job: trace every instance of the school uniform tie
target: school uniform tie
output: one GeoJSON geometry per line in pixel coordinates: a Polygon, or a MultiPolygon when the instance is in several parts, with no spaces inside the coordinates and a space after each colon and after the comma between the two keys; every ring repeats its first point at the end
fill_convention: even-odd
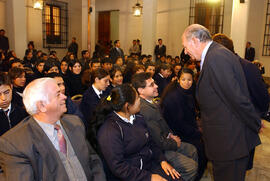
{"type": "Polygon", "coordinates": [[[67,152],[66,141],[62,132],[60,125],[56,124],[54,127],[57,132],[57,135],[59,144],[60,152],[61,152],[66,155],[67,152]]]}
{"type": "Polygon", "coordinates": [[[8,109],[4,111],[6,116],[8,116],[9,109],[8,109]]]}

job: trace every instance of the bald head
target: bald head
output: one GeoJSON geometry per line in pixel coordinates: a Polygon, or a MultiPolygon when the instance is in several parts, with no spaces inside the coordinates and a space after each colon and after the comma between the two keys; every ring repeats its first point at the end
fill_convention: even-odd
{"type": "Polygon", "coordinates": [[[195,59],[200,62],[202,53],[205,47],[212,39],[208,29],[201,25],[197,24],[193,24],[193,25],[188,26],[185,30],[182,36],[182,43],[184,47],[185,53],[186,54],[187,54],[193,59],[195,59]]]}
{"type": "Polygon", "coordinates": [[[197,24],[193,24],[189,26],[185,29],[185,30],[183,34],[188,41],[192,39],[193,37],[199,39],[201,43],[202,42],[207,42],[212,40],[211,35],[208,29],[201,25],[197,24]]]}

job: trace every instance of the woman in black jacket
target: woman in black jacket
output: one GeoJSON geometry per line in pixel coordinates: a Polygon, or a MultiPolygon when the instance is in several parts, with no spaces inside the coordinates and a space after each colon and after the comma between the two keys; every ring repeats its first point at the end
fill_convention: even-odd
{"type": "Polygon", "coordinates": [[[101,103],[97,108],[95,117],[97,124],[98,135],[97,137],[100,150],[109,169],[115,177],[121,180],[132,181],[149,181],[162,180],[162,177],[168,180],[180,180],[180,174],[166,161],[164,156],[159,148],[155,146],[147,129],[146,123],[141,115],[136,115],[140,110],[140,99],[135,89],[130,84],[124,84],[114,88],[111,93],[111,95],[103,99],[101,103]],[[100,127],[100,126],[103,122],[105,123],[100,127]]]}
{"type": "Polygon", "coordinates": [[[82,95],[86,89],[86,88],[82,83],[81,79],[82,73],[81,75],[82,68],[81,64],[79,60],[75,59],[76,60],[72,60],[69,64],[69,68],[70,72],[67,77],[66,82],[68,93],[71,96],[69,97],[74,97],[72,96],[80,94],[82,95]]]}
{"type": "Polygon", "coordinates": [[[178,78],[169,84],[164,91],[163,95],[162,95],[160,104],[163,115],[169,126],[175,134],[179,136],[183,142],[187,142],[194,145],[197,149],[199,161],[198,170],[198,175],[196,180],[200,180],[203,174],[207,161],[204,151],[203,143],[201,140],[201,133],[199,130],[196,119],[195,101],[194,96],[195,85],[193,80],[194,76],[193,71],[187,68],[183,68],[179,73],[178,78]]]}

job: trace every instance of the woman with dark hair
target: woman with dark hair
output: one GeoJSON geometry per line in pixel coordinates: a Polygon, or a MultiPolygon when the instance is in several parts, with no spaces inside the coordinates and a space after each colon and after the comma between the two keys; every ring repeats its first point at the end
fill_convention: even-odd
{"type": "Polygon", "coordinates": [[[135,65],[134,61],[129,61],[127,64],[123,74],[124,75],[123,78],[123,83],[130,83],[131,81],[132,76],[134,73],[134,68],[136,64],[135,65]]]}
{"type": "Polygon", "coordinates": [[[196,115],[194,93],[195,86],[194,79],[194,74],[192,70],[187,68],[182,68],[178,75],[178,79],[175,80],[168,85],[164,91],[162,95],[160,104],[163,115],[169,126],[175,134],[181,138],[181,141],[189,143],[194,145],[197,149],[199,161],[198,170],[198,175],[196,180],[198,180],[202,177],[207,161],[204,151],[204,147],[201,138],[201,133],[199,130],[196,119],[196,115]]]}
{"type": "Polygon", "coordinates": [[[67,77],[69,72],[68,69],[68,61],[64,59],[63,59],[60,64],[60,73],[64,79],[64,81],[67,77]]]}
{"type": "Polygon", "coordinates": [[[109,72],[110,78],[110,84],[106,90],[106,93],[109,94],[113,88],[119,85],[122,85],[123,83],[123,76],[122,71],[120,67],[116,65],[114,65],[113,69],[109,72]]]}
{"type": "Polygon", "coordinates": [[[158,92],[160,96],[162,95],[163,91],[165,88],[170,82],[169,78],[171,74],[171,66],[169,64],[161,63],[161,64],[157,66],[156,74],[154,74],[153,78],[155,81],[155,82],[158,86],[158,92]]]}
{"type": "Polygon", "coordinates": [[[110,72],[110,76],[111,86],[114,87],[119,86],[117,85],[122,85],[123,81],[123,77],[121,69],[119,66],[114,66],[112,70],[110,72]]]}
{"type": "Polygon", "coordinates": [[[45,61],[44,68],[44,74],[53,73],[51,72],[59,73],[59,63],[57,62],[53,59],[47,59],[49,60],[45,61]]]}
{"type": "Polygon", "coordinates": [[[83,94],[86,89],[86,88],[82,83],[81,79],[82,73],[81,75],[82,69],[82,67],[80,61],[77,59],[73,60],[69,63],[69,69],[70,73],[67,75],[67,79],[65,81],[67,86],[68,94],[72,97],[76,95],[83,94]]]}
{"type": "Polygon", "coordinates": [[[112,174],[107,174],[108,180],[114,179],[119,179],[125,181],[153,181],[166,179],[169,180],[179,180],[180,174],[169,164],[168,164],[161,150],[156,146],[152,140],[143,117],[137,114],[140,110],[140,99],[135,89],[130,84],[124,84],[114,88],[111,93],[107,98],[104,98],[97,108],[96,113],[94,118],[97,124],[95,129],[98,129],[97,137],[99,148],[106,163],[105,165],[108,166],[112,174]]]}
{"type": "Polygon", "coordinates": [[[45,63],[44,60],[38,59],[35,63],[35,67],[33,69],[34,75],[33,75],[35,79],[40,78],[42,78],[44,74],[43,75],[44,67],[45,63]]]}
{"type": "Polygon", "coordinates": [[[24,105],[22,99],[22,95],[25,87],[26,79],[26,74],[24,70],[24,69],[19,68],[15,67],[10,69],[8,74],[10,78],[12,85],[13,85],[12,100],[15,104],[23,108],[24,108],[24,105]]]}
{"type": "MultiPolygon", "coordinates": [[[[91,86],[84,92],[82,100],[80,105],[80,109],[83,114],[84,117],[87,121],[91,121],[90,119],[92,116],[93,112],[97,105],[100,101],[101,97],[106,96],[106,91],[105,91],[109,85],[110,76],[109,76],[108,72],[101,68],[94,70],[91,74],[91,79],[90,77],[91,86]]],[[[91,123],[89,122],[88,122],[90,127],[91,125],[91,123]]]]}

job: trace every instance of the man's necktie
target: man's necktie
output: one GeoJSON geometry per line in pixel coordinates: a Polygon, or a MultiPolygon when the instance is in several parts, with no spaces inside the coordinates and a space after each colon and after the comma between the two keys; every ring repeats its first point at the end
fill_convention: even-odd
{"type": "Polygon", "coordinates": [[[59,144],[60,152],[64,153],[66,155],[67,152],[66,141],[62,132],[61,129],[60,125],[56,124],[54,127],[57,131],[57,135],[59,144]]]}
{"type": "Polygon", "coordinates": [[[7,117],[8,115],[9,109],[8,109],[4,111],[7,117]]]}

